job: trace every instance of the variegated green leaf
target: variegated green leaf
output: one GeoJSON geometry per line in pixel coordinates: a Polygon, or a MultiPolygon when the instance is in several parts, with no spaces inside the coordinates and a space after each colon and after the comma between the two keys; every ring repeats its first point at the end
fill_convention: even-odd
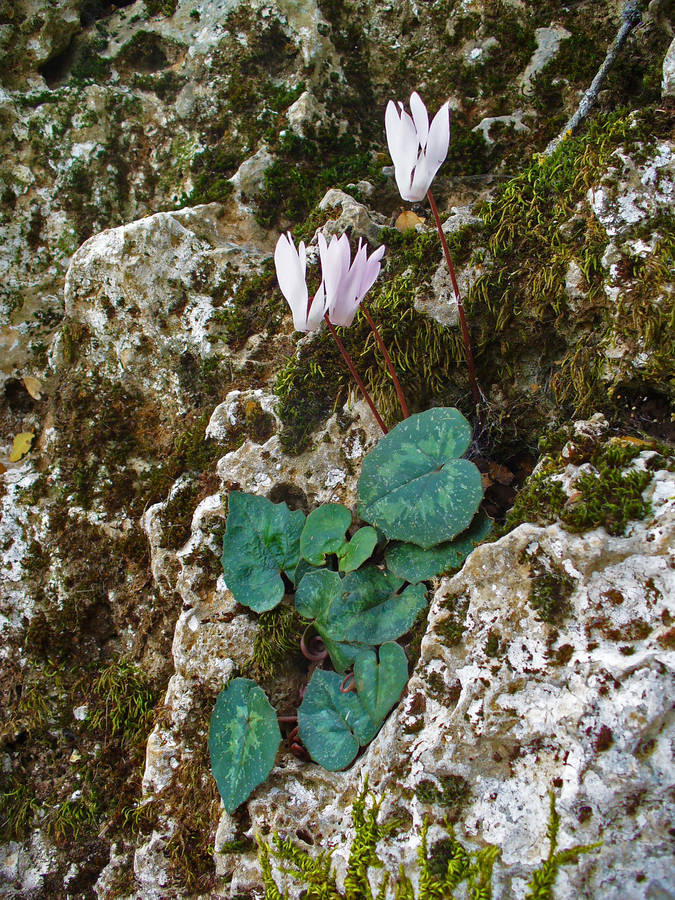
{"type": "Polygon", "coordinates": [[[326,553],[339,553],[346,544],[345,534],[352,521],[351,513],[347,508],[337,503],[328,503],[315,508],[307,517],[300,539],[300,551],[303,558],[313,565],[318,566],[324,564],[326,553]]]}
{"type": "Polygon", "coordinates": [[[232,813],[271,772],[281,740],[281,736],[275,712],[261,688],[249,679],[235,678],[218,696],[211,719],[209,737],[209,747],[212,771],[227,813],[232,813]]]}
{"type": "Polygon", "coordinates": [[[386,642],[379,647],[379,660],[374,652],[361,655],[354,664],[354,681],[358,695],[371,719],[379,725],[384,719],[392,707],[399,699],[408,679],[408,667],[405,652],[396,642],[386,642]]]}
{"type": "Polygon", "coordinates": [[[348,573],[357,569],[370,557],[377,543],[377,531],[368,525],[359,529],[353,536],[341,555],[338,568],[340,572],[348,573]]]}
{"type": "Polygon", "coordinates": [[[361,518],[381,529],[390,540],[396,539],[416,544],[426,549],[452,539],[470,524],[482,497],[481,476],[474,464],[467,460],[458,458],[468,447],[471,436],[470,425],[456,409],[436,408],[409,417],[392,429],[364,459],[358,487],[359,493],[358,511],[361,518]]]}
{"type": "Polygon", "coordinates": [[[281,571],[293,578],[300,557],[300,536],[306,518],[301,510],[291,511],[285,503],[275,504],[264,497],[233,491],[229,495],[228,519],[224,538],[222,562],[226,583],[238,602],[258,612],[266,611],[278,605],[285,593],[281,571]]]}
{"type": "Polygon", "coordinates": [[[412,583],[417,583],[439,575],[447,570],[459,567],[479,542],[487,536],[493,523],[491,519],[480,512],[466,531],[451,541],[443,543],[426,550],[414,544],[393,541],[387,548],[385,555],[387,567],[396,575],[412,583]]]}
{"type": "Polygon", "coordinates": [[[338,771],[349,765],[355,757],[360,746],[369,742],[377,732],[378,727],[370,717],[363,704],[355,692],[341,693],[340,688],[343,678],[335,672],[316,670],[307,688],[301,705],[298,710],[298,731],[300,739],[314,761],[330,771],[338,771]]]}

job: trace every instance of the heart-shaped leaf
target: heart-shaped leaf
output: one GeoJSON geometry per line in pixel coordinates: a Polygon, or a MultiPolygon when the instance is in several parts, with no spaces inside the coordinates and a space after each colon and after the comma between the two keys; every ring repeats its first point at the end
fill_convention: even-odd
{"type": "Polygon", "coordinates": [[[357,569],[370,557],[377,543],[377,531],[368,525],[359,529],[353,536],[349,542],[340,558],[338,567],[340,572],[348,573],[357,569]]]}
{"type": "Polygon", "coordinates": [[[372,565],[352,573],[342,580],[342,593],[333,600],[316,624],[317,629],[331,639],[343,642],[376,645],[397,639],[411,628],[418,614],[426,605],[426,593],[423,585],[410,585],[401,593],[397,593],[404,583],[390,573],[381,571],[372,565]]]}
{"type": "Polygon", "coordinates": [[[300,558],[300,536],[306,518],[301,510],[291,511],[285,503],[275,504],[264,497],[233,491],[229,495],[228,519],[223,545],[222,563],[226,582],[236,601],[258,612],[266,611],[278,605],[284,594],[284,584],[281,574],[282,570],[292,579],[300,558]]]}
{"type": "Polygon", "coordinates": [[[359,697],[371,719],[379,725],[384,719],[392,707],[399,699],[408,679],[408,667],[405,652],[397,643],[389,642],[379,646],[379,662],[374,652],[361,655],[354,664],[354,681],[359,697]]]}
{"type": "Polygon", "coordinates": [[[468,447],[471,436],[470,425],[455,408],[435,408],[409,417],[392,429],[364,459],[359,484],[359,515],[366,521],[380,528],[390,540],[396,539],[416,544],[426,549],[442,542],[450,540],[468,527],[482,497],[481,475],[474,464],[467,460],[458,458],[468,447]]]}
{"type": "Polygon", "coordinates": [[[342,591],[342,579],[338,573],[325,569],[320,569],[306,573],[300,582],[295,597],[296,608],[300,615],[308,619],[319,619],[323,622],[328,620],[331,604],[338,599],[342,591]]]}
{"type": "Polygon", "coordinates": [[[338,553],[346,543],[345,534],[352,521],[351,512],[341,504],[335,503],[328,503],[318,507],[307,516],[300,540],[300,553],[303,558],[315,566],[324,565],[326,553],[338,553]]]}
{"type": "Polygon", "coordinates": [[[218,696],[211,719],[209,735],[209,747],[212,771],[226,810],[230,815],[271,772],[281,740],[281,736],[275,712],[262,689],[249,679],[235,678],[218,696]]]}
{"type": "Polygon", "coordinates": [[[371,652],[375,649],[372,645],[368,645],[333,641],[324,634],[321,636],[328,652],[335,671],[343,675],[362,656],[371,652]]]}
{"type": "Polygon", "coordinates": [[[378,730],[356,693],[352,691],[343,693],[339,690],[343,678],[336,673],[323,670],[315,670],[306,691],[301,705],[298,710],[298,734],[313,760],[330,771],[338,771],[349,765],[355,757],[360,746],[369,742],[378,730]]]}
{"type": "Polygon", "coordinates": [[[449,569],[459,567],[479,542],[486,537],[492,526],[492,519],[482,514],[477,514],[467,530],[453,540],[438,545],[426,550],[414,544],[393,541],[386,550],[385,557],[387,567],[396,575],[412,583],[417,583],[434,577],[449,569]]]}

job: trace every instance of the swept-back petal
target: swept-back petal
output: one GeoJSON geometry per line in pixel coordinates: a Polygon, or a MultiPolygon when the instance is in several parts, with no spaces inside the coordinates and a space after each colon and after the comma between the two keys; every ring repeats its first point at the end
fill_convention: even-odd
{"type": "Polygon", "coordinates": [[[358,299],[361,301],[376,279],[379,273],[381,266],[381,260],[385,251],[385,246],[382,245],[374,251],[368,259],[361,274],[361,280],[358,292],[358,299]]]}
{"type": "Polygon", "coordinates": [[[426,107],[421,98],[417,92],[412,92],[410,99],[410,107],[420,146],[425,147],[429,131],[429,120],[426,107]]]}
{"type": "Polygon", "coordinates": [[[419,145],[417,133],[413,120],[403,109],[398,110],[393,101],[389,101],[385,115],[385,127],[389,151],[396,170],[408,171],[408,178],[415,161],[419,145]]]}
{"type": "Polygon", "coordinates": [[[427,154],[421,153],[418,159],[413,181],[409,189],[408,196],[404,198],[416,203],[423,200],[441,163],[432,163],[428,158],[427,154]]]}
{"type": "Polygon", "coordinates": [[[433,120],[429,131],[426,148],[427,155],[431,163],[437,163],[437,169],[445,159],[448,151],[450,135],[449,110],[449,105],[447,102],[440,107],[433,120]]]}
{"type": "Polygon", "coordinates": [[[320,325],[327,308],[327,301],[323,283],[322,283],[313,298],[309,312],[306,316],[305,327],[296,330],[311,331],[316,330],[320,325]]]}
{"type": "Polygon", "coordinates": [[[277,277],[280,288],[292,311],[296,330],[306,330],[298,327],[298,323],[305,321],[308,293],[305,281],[306,259],[304,243],[301,242],[299,252],[295,247],[290,233],[281,235],[276,244],[274,258],[277,277]]]}
{"type": "Polygon", "coordinates": [[[322,270],[322,280],[325,290],[327,304],[332,305],[339,293],[342,282],[345,277],[349,267],[351,253],[347,236],[343,234],[338,240],[334,235],[331,239],[330,244],[327,244],[323,235],[319,233],[319,247],[322,270]]]}

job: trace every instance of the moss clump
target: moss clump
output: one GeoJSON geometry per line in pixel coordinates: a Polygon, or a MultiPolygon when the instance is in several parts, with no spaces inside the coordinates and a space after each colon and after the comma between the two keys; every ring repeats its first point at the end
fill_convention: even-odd
{"type": "Polygon", "coordinates": [[[277,331],[282,313],[288,308],[279,290],[273,261],[266,261],[259,271],[246,276],[242,279],[226,268],[222,283],[215,287],[214,302],[216,309],[211,321],[223,331],[218,334],[232,349],[239,350],[250,335],[264,333],[271,335],[277,331]],[[233,298],[226,303],[221,301],[222,294],[231,294],[233,298]]]}
{"type": "Polygon", "coordinates": [[[89,715],[89,724],[93,728],[120,739],[124,745],[134,743],[141,736],[147,735],[158,699],[158,692],[152,688],[144,674],[139,668],[128,660],[120,659],[109,664],[94,680],[92,686],[95,704],[89,715]]]}
{"type": "Polygon", "coordinates": [[[469,603],[468,599],[463,595],[451,596],[445,599],[442,604],[442,608],[448,610],[449,614],[448,616],[435,624],[434,629],[442,638],[446,646],[451,647],[459,644],[463,636],[465,629],[465,618],[469,603]]]}
{"type": "MultiPolygon", "coordinates": [[[[517,498],[499,532],[501,536],[524,522],[536,522],[545,525],[559,519],[568,530],[579,533],[602,525],[612,535],[623,535],[629,521],[642,519],[649,514],[650,504],[641,496],[653,479],[652,468],[624,470],[641,451],[655,446],[649,442],[617,439],[603,444],[596,438],[580,437],[566,443],[564,458],[561,451],[545,460],[540,471],[531,477],[517,498]],[[582,472],[570,486],[571,496],[567,495],[557,477],[571,461],[577,465],[590,464],[591,470],[582,472]]],[[[571,432],[567,431],[546,439],[545,446],[551,448],[560,445],[571,432]]],[[[658,457],[658,465],[668,465],[668,460],[664,457],[658,457]]]]}
{"type": "Polygon", "coordinates": [[[263,227],[270,227],[282,219],[303,220],[327,188],[343,186],[349,181],[371,176],[376,179],[378,172],[373,167],[372,159],[366,148],[360,145],[351,134],[339,135],[335,127],[319,129],[312,137],[301,137],[291,132],[285,132],[273,149],[277,158],[265,172],[262,192],[254,197],[257,207],[256,218],[263,227]]]}
{"type": "Polygon", "coordinates": [[[549,624],[559,624],[570,612],[569,598],[575,586],[575,580],[548,559],[545,567],[540,559],[532,561],[531,591],[528,603],[536,610],[540,619],[549,624]]]}
{"type": "Polygon", "coordinates": [[[147,14],[150,16],[162,15],[166,17],[172,17],[176,10],[178,5],[178,0],[145,0],[147,14]]]}
{"type": "Polygon", "coordinates": [[[301,636],[307,623],[299,616],[293,604],[284,602],[272,610],[261,613],[257,620],[258,628],[250,661],[245,672],[246,676],[256,680],[263,681],[276,677],[292,653],[297,653],[301,636]]]}
{"type": "Polygon", "coordinates": [[[76,51],[70,71],[71,82],[76,85],[81,85],[91,82],[99,83],[108,79],[110,75],[111,61],[101,54],[107,48],[108,42],[105,37],[97,36],[83,42],[76,51]]]}
{"type": "Polygon", "coordinates": [[[572,505],[563,510],[562,519],[569,530],[579,532],[602,526],[612,535],[622,535],[629,520],[643,519],[649,512],[651,504],[643,499],[642,494],[653,478],[653,472],[634,470],[624,473],[620,470],[631,455],[635,455],[634,448],[614,448],[610,446],[595,460],[596,471],[582,473],[572,487],[582,495],[572,505]]]}
{"type": "Polygon", "coordinates": [[[464,805],[468,802],[471,792],[469,784],[462,776],[456,775],[438,776],[440,788],[433,782],[427,779],[422,780],[418,785],[415,791],[415,795],[420,802],[442,806],[447,810],[447,821],[456,821],[464,805]]]}
{"type": "MultiPolygon", "coordinates": [[[[290,839],[274,834],[271,845],[259,837],[259,858],[265,891],[265,900],[282,900],[287,895],[281,893],[274,878],[272,856],[283,873],[292,877],[304,889],[303,896],[310,900],[373,900],[388,895],[388,890],[393,888],[397,900],[451,900],[456,897],[491,898],[493,889],[493,869],[499,857],[499,848],[489,845],[478,851],[469,850],[456,839],[451,825],[447,825],[447,836],[428,845],[429,820],[422,825],[417,856],[417,889],[402,866],[397,877],[385,870],[380,879],[376,896],[367,870],[385,867],[377,852],[377,845],[397,830],[398,822],[378,823],[378,816],[382,800],[372,799],[368,807],[367,783],[351,809],[355,834],[350,851],[347,873],[344,882],[344,891],[338,890],[329,852],[320,850],[313,855],[300,848],[290,839]]],[[[550,846],[548,857],[533,874],[529,883],[527,900],[552,900],[555,881],[560,868],[577,860],[580,855],[595,850],[600,844],[573,847],[563,851],[556,851],[560,819],[551,793],[549,824],[547,830],[550,846]]]]}
{"type": "Polygon", "coordinates": [[[120,827],[124,809],[139,797],[145,746],[158,693],[139,670],[125,659],[112,660],[100,673],[95,665],[84,664],[76,669],[55,661],[42,663],[31,653],[31,668],[21,693],[9,706],[0,740],[10,766],[0,773],[0,795],[4,801],[0,830],[3,839],[25,840],[34,828],[41,826],[60,847],[76,839],[92,852],[101,823],[105,820],[114,831],[120,827]],[[73,708],[85,708],[86,717],[73,720],[73,708]],[[49,759],[49,777],[45,777],[44,756],[49,759]]]}

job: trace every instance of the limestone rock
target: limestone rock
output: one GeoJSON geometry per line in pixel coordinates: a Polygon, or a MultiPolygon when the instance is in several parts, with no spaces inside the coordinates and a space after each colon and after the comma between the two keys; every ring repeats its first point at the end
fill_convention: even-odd
{"type": "Polygon", "coordinates": [[[324,195],[318,207],[323,210],[331,209],[339,206],[341,210],[338,218],[329,220],[322,230],[327,238],[333,235],[340,236],[347,228],[351,228],[354,235],[362,237],[376,248],[381,242],[380,233],[386,222],[385,217],[369,209],[346,193],[332,188],[324,195]]]}
{"type": "Polygon", "coordinates": [[[229,305],[243,275],[255,270],[268,255],[268,243],[244,212],[234,218],[217,203],[170,213],[161,213],[93,237],[76,252],[66,276],[65,305],[67,316],[86,327],[97,340],[97,362],[113,372],[125,372],[148,392],[154,391],[157,377],[162,381],[166,399],[181,396],[174,362],[165,367],[148,366],[148,358],[160,348],[163,358],[177,360],[187,352],[204,359],[211,354],[218,334],[215,295],[221,305],[229,305]]]}
{"type": "Polygon", "coordinates": [[[525,70],[519,80],[519,85],[522,91],[526,94],[532,90],[532,82],[537,76],[557,54],[561,42],[571,37],[571,33],[561,25],[535,29],[536,49],[525,70]]]}
{"type": "MultiPolygon", "coordinates": [[[[401,703],[361,758],[347,771],[327,778],[316,765],[289,772],[281,764],[248,804],[253,831],[264,823],[286,835],[308,832],[323,851],[331,847],[339,884],[346,870],[351,829],[344,809],[366,775],[374,792],[385,791],[384,816],[394,813],[403,800],[418,828],[426,815],[432,818],[429,842],[443,836],[442,819],[451,810],[457,834],[472,847],[492,843],[501,849],[494,897],[523,899],[531,872],[547,854],[548,791],[554,790],[561,819],[560,848],[602,840],[600,848],[561,871],[556,882],[557,898],[647,898],[673,887],[667,836],[672,807],[667,795],[670,772],[672,649],[672,599],[675,589],[671,559],[675,511],[672,473],[659,471],[648,489],[653,513],[643,522],[632,523],[624,537],[610,537],[602,528],[577,536],[557,526],[523,525],[500,540],[477,548],[454,578],[443,579],[432,600],[421,657],[401,703]],[[541,620],[534,606],[544,571],[566,583],[568,612],[553,625],[541,620]],[[465,804],[453,810],[421,798],[422,783],[440,788],[449,777],[464,780],[470,792],[465,804]]],[[[415,827],[378,849],[394,874],[400,864],[414,874],[418,838],[415,827]]],[[[237,890],[249,889],[259,880],[247,858],[236,870],[237,890]]]]}

